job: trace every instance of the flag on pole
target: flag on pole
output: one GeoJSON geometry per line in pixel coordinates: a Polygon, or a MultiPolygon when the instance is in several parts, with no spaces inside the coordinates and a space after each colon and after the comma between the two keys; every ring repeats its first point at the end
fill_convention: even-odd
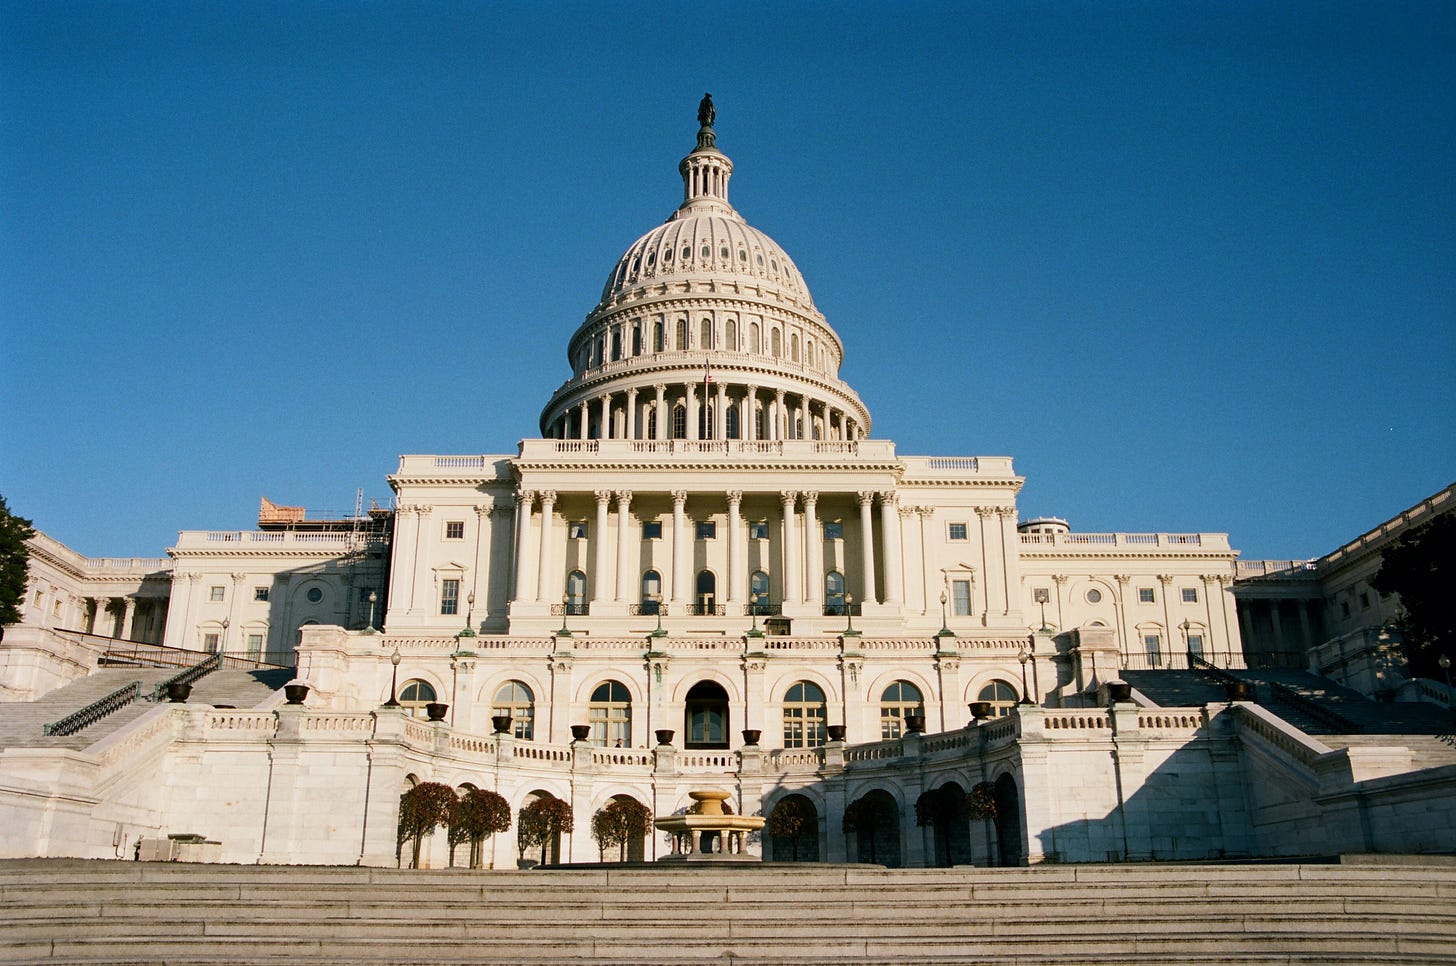
{"type": "Polygon", "coordinates": [[[711,373],[710,358],[705,358],[705,376],[704,380],[705,384],[710,384],[712,381],[711,373]]]}

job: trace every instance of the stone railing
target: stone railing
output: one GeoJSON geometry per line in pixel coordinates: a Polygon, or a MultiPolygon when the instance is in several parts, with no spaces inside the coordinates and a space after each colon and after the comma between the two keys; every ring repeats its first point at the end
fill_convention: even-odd
{"type": "Polygon", "coordinates": [[[1106,712],[1072,712],[1063,710],[1047,711],[1044,720],[1045,730],[1108,730],[1113,726],[1106,712]]]}
{"type": "Polygon", "coordinates": [[[1184,550],[1195,549],[1227,551],[1231,549],[1227,533],[1066,533],[1020,533],[1020,543],[1024,546],[1040,546],[1070,548],[1117,548],[1121,550],[1184,550]]]}
{"type": "Polygon", "coordinates": [[[278,549],[303,548],[324,553],[333,553],[352,546],[380,546],[388,543],[389,538],[380,532],[362,530],[358,532],[238,531],[181,531],[176,546],[179,550],[225,549],[219,545],[235,544],[240,547],[278,549]]]}
{"type": "Polygon", "coordinates": [[[1204,720],[1201,714],[1186,712],[1182,713],[1155,713],[1139,714],[1137,720],[1139,729],[1143,731],[1152,731],[1183,736],[1193,733],[1203,727],[1204,720]]]}
{"type": "Polygon", "coordinates": [[[1237,716],[1235,720],[1241,736],[1246,740],[1253,736],[1296,762],[1312,769],[1317,758],[1329,753],[1332,749],[1299,731],[1256,705],[1240,703],[1233,706],[1237,716]]]}
{"type": "Polygon", "coordinates": [[[696,751],[678,752],[675,759],[678,770],[685,773],[717,773],[738,771],[739,766],[739,753],[730,751],[700,752],[696,751]]]}
{"type": "Polygon", "coordinates": [[[920,479],[951,478],[968,476],[989,477],[1014,477],[1013,463],[1010,457],[965,456],[903,456],[900,461],[904,467],[904,476],[909,479],[920,479]]]}
{"type": "Polygon", "coordinates": [[[1237,560],[1235,564],[1235,579],[1242,579],[1277,576],[1281,577],[1307,579],[1315,577],[1317,569],[1315,560],[1237,560]]]}
{"type": "Polygon", "coordinates": [[[555,462],[656,461],[666,457],[693,459],[705,457],[741,457],[781,459],[787,461],[814,461],[833,460],[887,462],[896,460],[892,441],[864,439],[853,441],[799,439],[795,440],[643,440],[609,439],[588,440],[528,439],[520,443],[520,459],[555,462]]]}
{"type": "Polygon", "coordinates": [[[212,741],[249,741],[274,738],[277,728],[277,716],[273,711],[239,710],[224,709],[207,711],[204,721],[204,736],[212,741]]]}
{"type": "Polygon", "coordinates": [[[854,746],[845,748],[844,757],[846,763],[879,761],[900,758],[903,754],[903,739],[893,739],[874,743],[854,746]]]}

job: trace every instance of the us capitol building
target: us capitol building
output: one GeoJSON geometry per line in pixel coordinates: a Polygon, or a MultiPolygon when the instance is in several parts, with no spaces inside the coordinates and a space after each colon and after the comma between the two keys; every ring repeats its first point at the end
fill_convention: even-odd
{"type": "MultiPolygon", "coordinates": [[[[516,808],[545,794],[573,803],[576,827],[551,846],[561,860],[597,861],[590,816],[614,798],[634,797],[659,816],[684,810],[690,790],[725,789],[735,813],[766,815],[790,797],[807,820],[793,841],[767,834],[748,848],[767,857],[918,865],[1301,854],[1370,834],[1359,803],[1401,770],[1358,749],[1328,747],[1235,690],[1184,706],[1160,704],[1123,683],[1132,672],[1197,668],[1228,680],[1246,667],[1234,590],[1237,555],[1223,533],[1074,533],[1062,519],[1018,520],[1019,478],[1008,456],[901,456],[839,371],[845,350],[788,253],[728,204],[733,162],[716,147],[713,105],[704,98],[695,148],[681,160],[682,204],[619,257],[596,304],[566,341],[570,375],[545,401],[539,431],[509,455],[405,455],[389,479],[397,506],[344,521],[318,521],[266,502],[256,532],[184,531],[166,558],[96,564],[38,535],[26,621],[6,631],[0,695],[34,704],[109,674],[131,657],[183,651],[222,667],[197,679],[192,701],[146,704],[88,726],[92,738],[14,740],[0,755],[3,854],[111,855],[130,842],[195,832],[225,861],[396,864],[398,795],[418,780],[497,790],[516,808]],[[274,665],[308,690],[300,705],[273,691],[251,705],[204,698],[208,683],[274,665]],[[916,824],[927,793],[944,793],[953,816],[916,824]],[[994,792],[994,815],[967,815],[965,794],[977,786],[994,792]]],[[[510,834],[492,838],[484,860],[507,865],[517,857],[510,834]]],[[[649,834],[630,853],[648,860],[665,853],[666,839],[649,834]]],[[[446,863],[444,835],[435,835],[423,861],[446,863]]]]}

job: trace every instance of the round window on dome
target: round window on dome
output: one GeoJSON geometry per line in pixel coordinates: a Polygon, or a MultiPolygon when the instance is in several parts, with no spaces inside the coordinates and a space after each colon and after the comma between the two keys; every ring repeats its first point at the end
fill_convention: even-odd
{"type": "Polygon", "coordinates": [[[322,600],[323,594],[321,589],[317,587],[313,587],[308,590],[306,595],[307,599],[310,603],[318,603],[322,600]]]}

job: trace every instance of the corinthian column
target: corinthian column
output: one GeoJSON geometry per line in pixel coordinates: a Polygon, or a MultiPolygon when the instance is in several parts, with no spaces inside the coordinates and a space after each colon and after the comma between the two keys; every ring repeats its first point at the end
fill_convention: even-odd
{"type": "Polygon", "coordinates": [[[823,542],[822,535],[819,531],[816,512],[817,498],[817,491],[805,491],[803,495],[804,507],[804,537],[806,545],[806,564],[805,595],[808,603],[817,605],[822,603],[822,593],[824,576],[822,560],[823,542]]]}
{"type": "Polygon", "coordinates": [[[612,494],[610,490],[595,490],[594,494],[596,501],[596,510],[595,531],[592,542],[594,554],[592,582],[592,603],[605,602],[608,598],[608,569],[607,537],[609,505],[612,494]]]}
{"type": "Polygon", "coordinates": [[[783,598],[785,603],[795,604],[803,601],[802,579],[800,573],[802,567],[797,538],[797,523],[795,517],[795,507],[798,496],[797,491],[788,490],[781,492],[782,508],[782,547],[784,562],[784,579],[783,598]]]}
{"type": "Polygon", "coordinates": [[[552,562],[553,546],[553,527],[554,505],[557,493],[551,490],[545,490],[540,493],[542,519],[538,563],[537,601],[551,602],[553,594],[553,566],[552,562]]]}
{"type": "Polygon", "coordinates": [[[863,600],[866,604],[879,601],[876,590],[875,561],[872,514],[872,506],[875,495],[873,491],[859,491],[857,495],[860,509],[860,524],[862,544],[862,578],[863,600]]]}
{"type": "Polygon", "coordinates": [[[903,582],[900,519],[896,506],[896,493],[892,491],[882,491],[880,495],[881,524],[884,538],[885,550],[886,583],[884,600],[888,605],[901,603],[903,596],[903,582]]]}
{"type": "Polygon", "coordinates": [[[513,575],[512,600],[527,600],[528,590],[527,550],[532,514],[532,508],[536,495],[532,490],[518,489],[515,494],[516,504],[514,535],[514,548],[515,566],[513,575]]]}
{"type": "Polygon", "coordinates": [[[630,505],[632,497],[632,490],[618,490],[615,495],[617,500],[618,542],[618,551],[616,593],[616,601],[621,602],[629,601],[631,593],[631,579],[632,569],[630,559],[631,544],[630,539],[630,505]]]}
{"type": "Polygon", "coordinates": [[[731,490],[726,493],[728,504],[728,529],[727,562],[728,572],[726,604],[732,606],[740,602],[742,598],[744,555],[741,545],[741,519],[740,515],[742,492],[735,490],[731,490]]]}
{"type": "Polygon", "coordinates": [[[672,556],[672,571],[670,607],[673,614],[680,614],[682,604],[690,598],[684,596],[688,580],[684,575],[689,559],[689,549],[686,543],[685,504],[688,495],[686,490],[673,490],[671,494],[673,505],[672,556]]]}

